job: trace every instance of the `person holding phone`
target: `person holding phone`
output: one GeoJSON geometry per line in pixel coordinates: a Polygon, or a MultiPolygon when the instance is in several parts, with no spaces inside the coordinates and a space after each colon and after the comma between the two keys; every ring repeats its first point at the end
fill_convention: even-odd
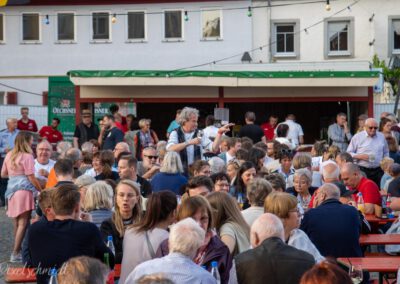
{"type": "Polygon", "coordinates": [[[348,126],[347,119],[347,117],[345,113],[338,113],[336,117],[336,123],[330,125],[328,129],[328,136],[330,141],[332,145],[338,146],[340,148],[341,152],[345,152],[352,137],[352,135],[348,126]]]}

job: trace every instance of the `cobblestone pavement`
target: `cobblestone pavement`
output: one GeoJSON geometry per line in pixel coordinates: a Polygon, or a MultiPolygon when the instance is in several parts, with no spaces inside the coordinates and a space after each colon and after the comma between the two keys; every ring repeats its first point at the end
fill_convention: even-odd
{"type": "Polygon", "coordinates": [[[0,207],[0,284],[4,284],[4,272],[6,268],[7,267],[11,252],[13,243],[13,228],[12,224],[11,219],[7,217],[4,207],[0,207]]]}

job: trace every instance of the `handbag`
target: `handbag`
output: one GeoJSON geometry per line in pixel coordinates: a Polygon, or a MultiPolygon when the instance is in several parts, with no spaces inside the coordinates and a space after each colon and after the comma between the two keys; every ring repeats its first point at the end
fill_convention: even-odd
{"type": "MultiPolygon", "coordinates": [[[[385,245],[385,249],[386,253],[394,255],[397,255],[399,252],[400,254],[400,245],[385,245]]],[[[400,223],[399,218],[397,221],[393,223],[386,233],[387,234],[400,234],[400,223]]]]}

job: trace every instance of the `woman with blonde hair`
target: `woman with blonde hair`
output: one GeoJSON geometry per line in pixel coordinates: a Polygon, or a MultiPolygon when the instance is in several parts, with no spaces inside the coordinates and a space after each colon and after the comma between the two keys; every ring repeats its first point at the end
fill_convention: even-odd
{"type": "Polygon", "coordinates": [[[217,231],[221,239],[229,249],[232,256],[234,256],[249,249],[250,247],[250,228],[244,219],[235,200],[227,192],[213,192],[206,196],[213,210],[213,226],[217,231]]]}
{"type": "MultiPolygon", "coordinates": [[[[218,268],[221,278],[221,283],[228,283],[230,269],[232,265],[232,258],[228,248],[214,232],[213,233],[211,208],[207,199],[199,195],[185,199],[181,204],[178,211],[177,222],[189,217],[194,219],[205,231],[206,235],[204,243],[200,248],[194,260],[198,265],[205,266],[209,272],[211,269],[211,262],[216,261],[218,262],[218,268]]],[[[168,240],[164,240],[161,244],[157,252],[157,257],[162,257],[168,254],[169,252],[168,240]]]]}
{"type": "Polygon", "coordinates": [[[103,221],[100,227],[100,231],[105,242],[109,236],[112,236],[115,249],[115,263],[122,263],[123,253],[123,241],[125,232],[128,227],[140,221],[142,216],[142,198],[140,194],[140,185],[130,180],[124,180],[120,181],[116,187],[114,198],[114,212],[112,213],[112,217],[103,221]]]}
{"type": "Polygon", "coordinates": [[[163,190],[169,190],[173,192],[177,195],[180,195],[182,187],[187,184],[188,180],[183,174],[184,173],[183,168],[180,157],[178,153],[173,151],[167,152],[161,165],[160,172],[154,175],[154,176],[151,180],[151,185],[153,192],[157,192],[163,190]]]}
{"type": "Polygon", "coordinates": [[[7,203],[7,213],[8,217],[13,218],[14,232],[14,245],[10,260],[12,262],[22,262],[21,250],[21,246],[24,235],[31,216],[31,213],[34,208],[34,198],[42,188],[39,182],[35,177],[34,160],[31,147],[33,140],[33,136],[28,132],[22,131],[17,134],[15,141],[15,145],[13,149],[7,153],[1,171],[1,178],[9,178],[5,194],[5,198],[7,203]]]}
{"type": "Polygon", "coordinates": [[[111,186],[104,181],[98,181],[89,186],[87,190],[85,195],[84,206],[84,210],[91,215],[93,222],[96,226],[100,228],[101,223],[106,219],[110,218],[112,214],[111,210],[113,206],[113,191],[111,186]]]}
{"type": "Polygon", "coordinates": [[[269,194],[265,200],[264,207],[264,211],[267,213],[272,213],[280,218],[284,226],[285,236],[285,241],[290,245],[298,249],[303,250],[313,255],[317,263],[325,259],[321,254],[320,254],[318,250],[308,237],[303,231],[299,229],[300,223],[300,214],[299,210],[297,206],[297,201],[296,197],[287,193],[279,192],[274,192],[269,194]]]}
{"type": "Polygon", "coordinates": [[[176,195],[169,191],[162,191],[158,192],[152,193],[148,199],[146,207],[146,213],[139,223],[133,224],[130,228],[126,230],[123,243],[123,257],[121,267],[121,275],[119,283],[124,284],[129,274],[134,270],[136,266],[143,262],[147,261],[156,257],[156,253],[159,246],[165,239],[168,239],[169,235],[167,230],[170,225],[174,223],[176,216],[177,200],[176,195]]]}

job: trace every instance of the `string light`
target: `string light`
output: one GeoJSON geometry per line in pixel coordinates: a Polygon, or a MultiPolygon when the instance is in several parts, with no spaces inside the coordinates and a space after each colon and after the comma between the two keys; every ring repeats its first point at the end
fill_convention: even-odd
{"type": "Polygon", "coordinates": [[[252,17],[252,7],[249,6],[248,9],[247,15],[248,17],[252,17]]]}
{"type": "Polygon", "coordinates": [[[50,24],[49,15],[46,15],[45,18],[45,24],[48,25],[50,24]]]}
{"type": "Polygon", "coordinates": [[[308,29],[306,28],[305,27],[304,31],[308,36],[308,29]]]}
{"type": "Polygon", "coordinates": [[[331,9],[330,0],[328,0],[326,1],[326,5],[325,9],[326,11],[330,11],[331,9]]]}
{"type": "Polygon", "coordinates": [[[352,12],[351,7],[349,5],[347,8],[349,11],[350,12],[352,12]]]}
{"type": "Polygon", "coordinates": [[[184,20],[187,21],[189,20],[188,11],[184,11],[184,20]]]}
{"type": "Polygon", "coordinates": [[[112,17],[111,21],[113,24],[117,22],[116,14],[114,13],[112,17]]]}

